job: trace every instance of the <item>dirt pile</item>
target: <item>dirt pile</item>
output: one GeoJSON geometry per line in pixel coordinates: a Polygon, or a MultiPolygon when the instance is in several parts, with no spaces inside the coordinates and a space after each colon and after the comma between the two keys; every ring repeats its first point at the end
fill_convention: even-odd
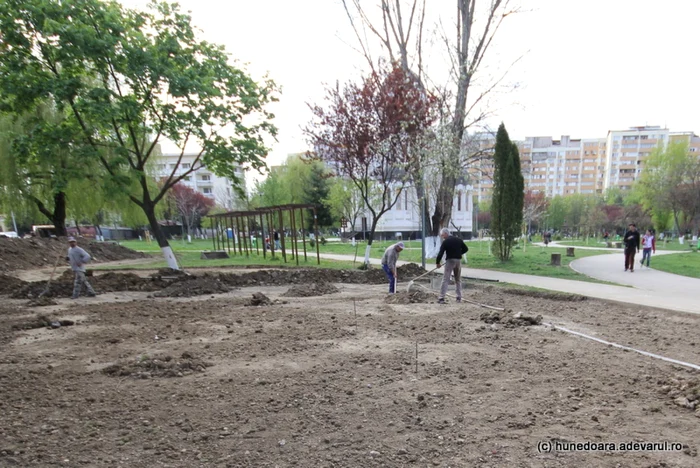
{"type": "Polygon", "coordinates": [[[339,292],[338,288],[331,284],[326,282],[321,282],[308,285],[295,285],[282,295],[285,297],[306,297],[319,296],[329,294],[333,294],[339,292]]]}
{"type": "Polygon", "coordinates": [[[414,263],[409,263],[398,267],[397,270],[397,275],[399,278],[406,279],[410,278],[412,279],[424,274],[428,271],[414,263]]]}
{"type": "MultiPolygon", "coordinates": [[[[105,274],[91,277],[88,280],[93,287],[98,293],[124,291],[144,291],[148,292],[164,290],[172,282],[158,278],[143,278],[131,273],[118,273],[110,272],[105,274]]],[[[44,296],[56,298],[61,297],[71,297],[73,288],[73,274],[70,270],[66,270],[62,275],[52,281],[47,292],[44,296]]],[[[17,298],[37,298],[46,288],[47,282],[41,281],[27,283],[22,287],[16,290],[10,297],[17,298]]]]}
{"type": "Polygon", "coordinates": [[[249,306],[267,306],[272,305],[275,303],[262,293],[258,292],[253,294],[251,299],[244,305],[249,306]]]}
{"type": "Polygon", "coordinates": [[[196,372],[204,372],[206,368],[211,366],[212,364],[197,358],[191,353],[187,352],[183,352],[180,358],[174,358],[170,355],[160,356],[139,356],[136,360],[114,364],[102,370],[103,373],[112,377],[130,377],[144,379],[159,377],[181,377],[192,374],[196,372]]]}
{"type": "MultiPolygon", "coordinates": [[[[0,238],[0,271],[9,271],[52,266],[58,262],[59,266],[66,265],[65,257],[67,253],[68,246],[65,238],[51,239],[43,238],[20,239],[16,238],[0,238]]],[[[99,242],[80,239],[79,245],[91,255],[93,263],[120,260],[143,258],[147,255],[109,242],[99,242]]]]}
{"type": "Polygon", "coordinates": [[[59,328],[62,326],[71,326],[75,324],[75,322],[71,320],[65,320],[53,318],[43,315],[39,315],[33,319],[28,322],[24,322],[16,324],[11,327],[16,330],[24,330],[40,328],[59,328]]]}
{"type": "Polygon", "coordinates": [[[428,303],[435,302],[437,298],[435,294],[426,290],[412,289],[411,292],[400,291],[394,294],[388,295],[383,302],[390,304],[400,304],[423,303],[428,303]]]}
{"type": "Polygon", "coordinates": [[[22,280],[8,275],[0,274],[0,295],[10,294],[19,289],[27,285],[28,283],[22,280]]]}
{"type": "Polygon", "coordinates": [[[498,311],[488,311],[490,312],[485,312],[480,315],[480,320],[490,324],[500,324],[508,327],[540,325],[542,321],[542,315],[537,315],[527,314],[522,312],[518,312],[512,315],[506,312],[498,311]]]}
{"type": "Polygon", "coordinates": [[[519,289],[513,289],[503,288],[502,291],[507,294],[523,296],[543,299],[547,299],[561,301],[573,302],[584,301],[588,297],[580,295],[555,292],[531,290],[519,289]]]}
{"type": "Polygon", "coordinates": [[[225,293],[230,291],[232,288],[224,283],[217,277],[209,275],[205,275],[200,277],[184,277],[180,280],[174,282],[161,291],[156,292],[153,296],[160,297],[189,297],[201,295],[225,293]]]}
{"type": "Polygon", "coordinates": [[[44,296],[40,296],[30,300],[26,305],[28,307],[40,307],[56,305],[59,304],[51,298],[44,296]]]}
{"type": "Polygon", "coordinates": [[[376,269],[371,269],[367,271],[353,270],[319,269],[290,269],[264,270],[242,274],[224,273],[220,275],[220,280],[231,286],[237,287],[294,284],[307,284],[323,282],[361,284],[380,284],[387,281],[382,270],[376,269]]]}
{"type": "Polygon", "coordinates": [[[694,410],[696,415],[700,418],[700,378],[691,379],[684,377],[678,377],[662,381],[661,391],[666,394],[669,399],[676,405],[690,410],[694,410]]]}

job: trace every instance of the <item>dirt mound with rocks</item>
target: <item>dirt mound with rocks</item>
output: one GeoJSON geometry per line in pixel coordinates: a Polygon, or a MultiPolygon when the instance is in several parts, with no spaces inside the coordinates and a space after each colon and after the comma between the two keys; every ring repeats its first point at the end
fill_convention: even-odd
{"type": "Polygon", "coordinates": [[[695,411],[695,414],[700,418],[700,379],[696,378],[679,376],[679,377],[658,381],[661,385],[661,392],[665,394],[675,405],[684,408],[695,411]]]}
{"type": "Polygon", "coordinates": [[[228,292],[233,288],[223,283],[218,277],[208,275],[197,277],[184,277],[182,280],[174,282],[161,291],[156,292],[153,296],[160,297],[189,297],[201,295],[216,294],[228,292]]]}
{"type": "Polygon", "coordinates": [[[178,358],[174,358],[170,355],[160,356],[140,356],[133,361],[117,363],[103,369],[102,372],[107,375],[113,377],[130,377],[140,379],[145,379],[163,377],[181,377],[192,374],[196,372],[204,372],[206,368],[211,366],[212,364],[197,358],[191,353],[186,351],[178,358]]]}
{"type": "MultiPolygon", "coordinates": [[[[33,238],[29,239],[11,238],[0,238],[0,272],[53,266],[54,264],[65,265],[68,246],[66,238],[33,238]]],[[[99,242],[83,239],[79,239],[79,246],[86,250],[92,257],[92,263],[143,258],[147,255],[109,242],[99,242]]]]}
{"type": "Polygon", "coordinates": [[[265,306],[272,305],[275,303],[261,292],[258,292],[253,294],[251,299],[245,303],[245,306],[265,306]]]}
{"type": "Polygon", "coordinates": [[[40,307],[56,305],[58,304],[54,299],[44,296],[40,296],[30,300],[26,305],[28,307],[40,307]]]}
{"type": "MultiPolygon", "coordinates": [[[[120,273],[110,272],[105,274],[91,277],[87,279],[93,287],[98,293],[124,291],[143,291],[150,292],[162,290],[172,283],[158,278],[143,278],[131,273],[120,273]]],[[[48,290],[44,295],[46,297],[58,298],[59,297],[72,297],[74,275],[70,270],[66,270],[61,276],[50,282],[48,290]]],[[[10,295],[14,298],[36,298],[45,291],[47,284],[44,280],[39,282],[29,282],[10,295]]]]}
{"type": "Polygon", "coordinates": [[[319,296],[329,294],[333,294],[339,292],[339,289],[332,284],[325,282],[321,282],[308,285],[295,285],[282,295],[285,297],[306,297],[319,296]]]}
{"type": "Polygon", "coordinates": [[[502,288],[502,291],[507,294],[546,299],[561,301],[572,302],[584,301],[588,298],[582,295],[554,292],[518,289],[514,289],[502,288]]]}
{"type": "Polygon", "coordinates": [[[540,325],[542,321],[542,315],[533,315],[520,312],[513,314],[501,311],[488,311],[490,312],[485,312],[480,315],[480,320],[490,324],[500,324],[509,327],[523,326],[540,325]]]}
{"type": "Polygon", "coordinates": [[[40,328],[59,328],[62,326],[71,326],[75,324],[75,322],[71,320],[67,320],[52,318],[45,315],[38,315],[37,317],[27,322],[23,322],[18,324],[13,325],[12,328],[16,330],[24,330],[40,328]]]}
{"type": "Polygon", "coordinates": [[[323,282],[361,284],[381,284],[387,281],[383,271],[375,268],[366,271],[352,270],[287,268],[275,270],[261,270],[244,274],[224,273],[219,275],[222,282],[234,287],[294,284],[307,284],[323,282]]]}
{"type": "Polygon", "coordinates": [[[8,275],[0,274],[0,295],[10,294],[27,285],[28,283],[22,280],[8,275]]]}
{"type": "Polygon", "coordinates": [[[403,279],[414,278],[422,275],[428,272],[426,270],[417,264],[413,263],[408,263],[403,265],[402,265],[397,268],[397,276],[403,279]]]}
{"type": "Polygon", "coordinates": [[[384,300],[385,303],[392,304],[401,304],[424,303],[429,303],[437,301],[437,295],[426,290],[412,290],[409,292],[401,291],[387,296],[384,300]]]}

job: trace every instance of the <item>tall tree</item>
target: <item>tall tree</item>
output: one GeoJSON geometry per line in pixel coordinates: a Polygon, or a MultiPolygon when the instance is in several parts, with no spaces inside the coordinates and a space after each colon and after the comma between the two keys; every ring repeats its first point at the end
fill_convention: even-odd
{"type": "Polygon", "coordinates": [[[452,82],[437,86],[434,94],[442,96],[442,102],[454,101],[450,110],[446,109],[441,118],[442,125],[436,128],[436,138],[442,141],[441,150],[430,155],[417,153],[410,169],[418,200],[425,200],[425,218],[429,225],[427,231],[436,236],[441,228],[448,226],[451,218],[456,186],[464,174],[464,167],[484,155],[481,148],[465,145],[467,130],[482,124],[491,111],[488,98],[503,82],[510,67],[503,72],[489,78],[482,76],[487,68],[485,59],[493,47],[494,40],[505,18],[515,12],[509,0],[456,0],[457,16],[446,21],[440,20],[434,29],[443,31],[439,38],[432,39],[425,32],[426,0],[413,0],[408,2],[385,0],[379,2],[380,16],[373,22],[373,16],[362,5],[361,0],[342,1],[363,53],[371,68],[375,66],[368,37],[374,36],[380,43],[384,52],[407,73],[413,73],[421,85],[439,82],[437,75],[449,75],[452,82]],[[424,45],[432,41],[446,45],[452,67],[447,73],[440,73],[430,78],[424,59],[424,45]],[[433,200],[425,180],[426,174],[433,165],[439,167],[440,180],[433,200]],[[444,32],[442,24],[456,24],[456,31],[444,32]]]}
{"type": "Polygon", "coordinates": [[[501,261],[510,260],[511,250],[515,240],[520,234],[523,215],[523,192],[524,182],[520,167],[519,154],[516,145],[510,140],[504,124],[500,124],[497,134],[494,155],[494,185],[492,199],[492,211],[491,231],[494,241],[496,254],[501,261]]]}
{"type": "Polygon", "coordinates": [[[0,177],[0,185],[4,186],[12,202],[11,209],[17,210],[19,203],[28,202],[35,205],[37,210],[55,227],[57,235],[65,236],[68,198],[68,193],[73,186],[76,203],[80,198],[78,186],[88,179],[94,188],[99,188],[98,176],[100,172],[95,161],[83,158],[84,153],[79,141],[76,145],[77,130],[60,110],[50,101],[41,101],[18,116],[7,114],[0,117],[0,165],[4,168],[0,177]]]}
{"type": "Polygon", "coordinates": [[[548,203],[544,192],[534,192],[530,190],[524,193],[523,206],[523,216],[528,234],[531,232],[533,222],[537,223],[545,214],[547,209],[548,203]]]}
{"type": "Polygon", "coordinates": [[[340,177],[336,177],[331,183],[328,196],[325,201],[325,204],[330,207],[331,213],[337,221],[344,217],[349,224],[350,232],[354,233],[356,229],[356,221],[363,209],[363,204],[361,196],[356,186],[350,180],[340,177]]]}
{"type": "Polygon", "coordinates": [[[349,178],[357,188],[372,219],[364,263],[369,265],[369,255],[377,225],[382,216],[395,204],[401,192],[409,181],[408,169],[413,154],[408,147],[432,122],[432,102],[401,68],[393,67],[368,75],[360,84],[350,83],[327,90],[327,107],[310,106],[315,117],[305,130],[317,158],[325,162],[336,170],[337,174],[349,178]]]}
{"type": "Polygon", "coordinates": [[[113,183],[125,188],[130,200],[143,211],[170,267],[178,268],[176,260],[156,217],[156,207],[172,186],[203,166],[240,184],[234,169],[240,164],[247,164],[256,169],[262,168],[267,151],[263,137],[276,132],[264,105],[274,99],[276,87],[270,80],[258,84],[243,69],[230,65],[223,47],[199,40],[188,15],[181,13],[177,5],[160,2],[150,3],[148,12],[127,9],[113,1],[89,0],[6,0],[0,4],[0,79],[1,109],[19,115],[48,96],[69,113],[71,121],[81,132],[81,144],[89,148],[83,157],[98,160],[113,183]],[[145,169],[155,156],[160,138],[167,138],[180,149],[180,158],[163,184],[154,190],[145,169]],[[194,149],[197,155],[188,169],[180,166],[181,156],[194,149]],[[134,181],[139,185],[138,194],[130,190],[134,181]]]}

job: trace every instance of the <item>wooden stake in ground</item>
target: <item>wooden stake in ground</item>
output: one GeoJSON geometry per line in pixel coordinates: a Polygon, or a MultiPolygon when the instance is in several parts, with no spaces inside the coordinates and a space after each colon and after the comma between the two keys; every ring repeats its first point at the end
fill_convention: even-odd
{"type": "Polygon", "coordinates": [[[353,299],[354,315],[355,335],[356,333],[357,335],[357,320],[356,307],[356,303],[355,299],[353,299]]]}
{"type": "Polygon", "coordinates": [[[415,350],[415,372],[417,375],[418,371],[418,341],[416,341],[415,350]]]}

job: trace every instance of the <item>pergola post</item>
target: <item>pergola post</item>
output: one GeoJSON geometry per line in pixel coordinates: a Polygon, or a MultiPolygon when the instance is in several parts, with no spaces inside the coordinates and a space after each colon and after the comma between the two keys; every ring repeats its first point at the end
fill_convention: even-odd
{"type": "Polygon", "coordinates": [[[261,235],[261,240],[263,251],[263,256],[265,260],[267,251],[265,240],[265,230],[263,220],[263,215],[261,211],[259,214],[260,223],[261,235]]]}
{"type": "Polygon", "coordinates": [[[303,208],[300,208],[300,219],[302,234],[302,241],[305,261],[307,261],[307,253],[305,239],[304,216],[303,208]]]}
{"type": "Polygon", "coordinates": [[[287,262],[286,255],[286,250],[284,234],[283,217],[282,209],[280,208],[278,211],[278,217],[280,230],[279,231],[280,238],[282,250],[282,255],[285,263],[287,262]]]}
{"type": "Polygon", "coordinates": [[[317,264],[321,265],[320,264],[320,247],[319,249],[320,240],[318,230],[318,226],[316,209],[314,206],[313,209],[314,223],[315,239],[317,254],[317,264]]]}

